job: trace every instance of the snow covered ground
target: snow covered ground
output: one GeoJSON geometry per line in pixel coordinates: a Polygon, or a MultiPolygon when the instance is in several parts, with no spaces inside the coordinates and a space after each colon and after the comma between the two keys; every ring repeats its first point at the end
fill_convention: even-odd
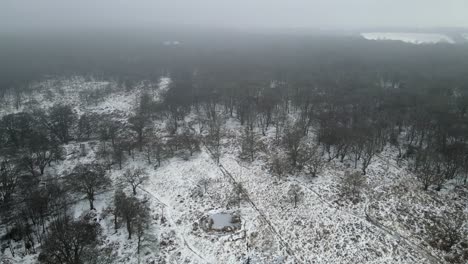
{"type": "MultiPolygon", "coordinates": [[[[395,161],[396,150],[388,147],[372,161],[367,174],[367,186],[360,203],[354,204],[342,200],[338,191],[339,179],[351,164],[350,160],[329,162],[324,171],[314,179],[300,173],[279,178],[270,175],[264,154],[251,163],[239,159],[240,123],[234,119],[229,119],[225,128],[227,136],[223,143],[222,154],[219,164],[215,162],[206,146],[201,146],[201,151],[188,158],[174,157],[166,160],[157,168],[147,162],[143,154],[138,153],[123,164],[124,168],[135,167],[145,168],[150,178],[138,191],[138,197],[147,199],[151,205],[151,226],[144,238],[144,248],[141,256],[136,256],[136,241],[127,239],[126,229],[113,230],[112,216],[106,212],[106,207],[112,203],[113,187],[96,196],[96,217],[103,228],[104,244],[100,250],[102,254],[108,254],[110,263],[153,263],[245,263],[248,257],[252,263],[412,263],[448,263],[443,259],[444,253],[434,249],[427,243],[424,230],[426,226],[425,215],[431,213],[437,215],[453,208],[462,208],[468,215],[467,189],[429,193],[423,191],[412,173],[407,170],[405,164],[398,166],[395,161]],[[233,232],[208,232],[200,226],[201,220],[212,214],[225,212],[240,215],[241,227],[233,232]],[[241,183],[247,195],[239,206],[230,204],[233,187],[236,183],[241,183]],[[305,193],[295,209],[288,194],[290,184],[298,184],[305,193]]],[[[112,83],[88,82],[81,79],[71,79],[33,93],[30,99],[40,102],[39,107],[45,108],[56,102],[68,103],[74,106],[77,112],[113,113],[123,117],[128,116],[145,85],[130,91],[124,91],[114,88],[112,83]],[[94,104],[85,104],[79,98],[80,91],[91,89],[103,89],[110,86],[113,93],[94,104]],[[49,99],[44,95],[49,88],[64,93],[49,99]]],[[[63,175],[79,162],[94,160],[97,141],[88,143],[90,151],[86,157],[69,156],[66,160],[47,168],[46,172],[63,175]]],[[[6,251],[0,263],[35,263],[36,255],[18,255],[14,258],[6,251]]],[[[75,218],[87,213],[88,203],[81,197],[75,197],[78,201],[73,208],[75,218]]],[[[161,92],[167,89],[170,82],[170,78],[162,78],[154,91],[154,97],[159,98],[161,92]]],[[[114,182],[114,187],[118,185],[117,179],[124,171],[114,168],[109,172],[114,182]]],[[[66,146],[68,154],[78,149],[79,145],[73,142],[66,146]]],[[[261,141],[270,142],[274,134],[273,127],[261,141]]],[[[3,113],[19,111],[12,108],[6,108],[3,113]]],[[[27,110],[26,105],[19,110],[27,110]]],[[[463,229],[468,230],[466,222],[463,229]]]]}
{"type": "Polygon", "coordinates": [[[136,101],[140,96],[143,90],[150,93],[154,98],[160,98],[161,93],[164,93],[169,88],[170,78],[162,76],[157,84],[153,85],[147,82],[142,82],[135,86],[137,88],[127,91],[116,85],[118,84],[111,82],[97,81],[87,80],[82,77],[76,77],[65,79],[50,79],[32,84],[30,90],[26,95],[22,95],[20,100],[21,104],[17,109],[14,103],[15,99],[15,94],[9,94],[1,101],[2,107],[0,107],[0,118],[6,114],[27,111],[32,111],[35,109],[47,109],[56,104],[72,105],[77,114],[87,113],[110,114],[126,117],[134,109],[136,101]]]}
{"type": "Polygon", "coordinates": [[[407,43],[416,44],[423,44],[444,43],[451,43],[451,44],[455,43],[454,40],[442,34],[428,33],[414,33],[392,32],[371,32],[367,33],[361,33],[361,36],[369,40],[395,40],[402,41],[407,43]]]}

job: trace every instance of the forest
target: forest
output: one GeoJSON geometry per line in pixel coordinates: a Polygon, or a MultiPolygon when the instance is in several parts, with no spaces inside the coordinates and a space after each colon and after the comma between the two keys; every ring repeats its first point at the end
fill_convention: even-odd
{"type": "Polygon", "coordinates": [[[354,35],[323,34],[229,33],[206,31],[173,33],[160,30],[135,32],[131,36],[106,32],[86,33],[79,37],[65,33],[27,35],[13,34],[0,43],[0,207],[1,263],[272,263],[310,263],[316,259],[338,263],[466,263],[468,259],[468,44],[432,44],[416,45],[395,41],[370,41],[354,35]],[[216,231],[213,213],[230,213],[235,224],[216,231]]]}

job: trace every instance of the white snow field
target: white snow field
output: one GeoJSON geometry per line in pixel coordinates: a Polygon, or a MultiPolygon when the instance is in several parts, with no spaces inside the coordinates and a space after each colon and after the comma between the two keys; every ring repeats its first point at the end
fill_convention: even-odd
{"type": "MultiPolygon", "coordinates": [[[[366,190],[362,195],[362,201],[356,204],[341,200],[338,189],[339,179],[351,164],[350,160],[330,162],[318,177],[310,178],[300,173],[281,178],[274,177],[269,173],[266,154],[262,154],[252,163],[239,159],[240,148],[238,142],[242,130],[238,120],[231,118],[226,120],[220,163],[215,162],[206,146],[202,145],[200,151],[188,157],[174,157],[163,161],[160,168],[148,163],[143,153],[137,153],[123,163],[123,171],[113,167],[109,173],[115,184],[96,197],[96,211],[92,212],[103,229],[103,245],[99,247],[100,253],[109,257],[108,263],[157,263],[238,264],[250,259],[250,264],[363,263],[383,264],[405,263],[409,264],[448,263],[443,257],[445,253],[431,247],[425,238],[426,214],[438,215],[456,208],[463,208],[463,212],[468,216],[467,189],[459,189],[449,184],[445,187],[454,189],[450,191],[424,192],[405,164],[396,164],[395,160],[398,150],[388,147],[374,159],[368,169],[366,190]],[[112,216],[105,210],[113,201],[113,193],[124,170],[131,167],[142,167],[149,173],[149,179],[138,191],[138,197],[149,200],[152,218],[150,227],[143,239],[143,249],[140,255],[136,254],[137,239],[128,240],[125,228],[114,230],[112,216]],[[200,221],[208,216],[225,213],[240,215],[240,228],[230,232],[208,232],[200,227],[200,221]],[[298,184],[305,194],[295,209],[288,194],[290,184],[298,184]],[[228,203],[234,186],[240,182],[245,189],[244,198],[238,206],[228,203]]],[[[130,92],[114,89],[115,84],[90,81],[78,77],[71,79],[38,83],[38,90],[25,99],[25,105],[29,100],[39,102],[39,107],[45,108],[58,101],[72,105],[78,113],[107,113],[123,120],[129,115],[142,91],[151,91],[156,100],[160,97],[160,93],[169,88],[170,80],[167,76],[154,85],[143,82],[130,92]],[[93,104],[85,104],[80,98],[80,92],[97,88],[109,87],[111,94],[93,104]],[[52,91],[57,96],[47,97],[47,91],[52,91]]],[[[80,162],[85,163],[94,160],[98,141],[86,142],[89,153],[82,158],[67,154],[67,159],[45,169],[47,173],[64,175],[80,162]]],[[[7,249],[0,257],[0,264],[37,264],[37,254],[17,254],[13,257],[7,249]]],[[[89,213],[87,203],[82,197],[72,197],[78,201],[73,208],[73,216],[78,217],[89,213]]],[[[273,149],[274,126],[260,140],[273,149]]],[[[66,146],[66,153],[75,153],[79,148],[79,143],[72,142],[66,146]]],[[[9,104],[0,115],[28,109],[16,109],[9,104]]],[[[156,120],[154,126],[160,126],[162,121],[156,120]]],[[[463,229],[468,231],[468,223],[464,223],[463,229]]],[[[193,118],[193,114],[186,118],[187,123],[193,118]]],[[[266,153],[274,150],[267,148],[266,153]]]]}
{"type": "Polygon", "coordinates": [[[451,44],[455,43],[454,40],[442,34],[428,33],[415,33],[393,32],[371,32],[367,33],[361,33],[361,36],[369,40],[395,40],[413,44],[424,44],[445,43],[451,43],[451,44]]]}

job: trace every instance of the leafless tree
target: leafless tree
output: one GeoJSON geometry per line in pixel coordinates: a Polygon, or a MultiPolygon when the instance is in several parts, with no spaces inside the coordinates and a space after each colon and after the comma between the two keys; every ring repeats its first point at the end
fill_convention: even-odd
{"type": "Polygon", "coordinates": [[[464,258],[462,254],[453,254],[458,250],[452,250],[461,242],[465,241],[464,243],[468,242],[467,239],[467,232],[463,227],[467,220],[465,215],[461,211],[453,212],[444,211],[440,216],[428,216],[428,223],[426,226],[425,230],[427,230],[427,237],[429,244],[433,247],[446,252],[452,252],[451,257],[448,258],[455,258],[450,263],[463,263],[466,258],[466,254],[464,258]]]}
{"type": "Polygon", "coordinates": [[[134,131],[136,134],[137,142],[138,148],[139,146],[139,151],[142,151],[144,138],[145,129],[148,127],[149,121],[147,117],[140,113],[137,113],[129,118],[128,121],[130,125],[130,129],[134,131]]]}
{"type": "Polygon", "coordinates": [[[280,178],[289,170],[287,169],[291,166],[286,162],[285,161],[285,157],[283,157],[280,155],[275,153],[275,154],[272,155],[270,159],[270,172],[275,176],[279,178],[280,178]]]}
{"type": "Polygon", "coordinates": [[[205,177],[203,178],[202,178],[198,181],[197,185],[201,188],[203,189],[203,193],[206,193],[209,185],[210,185],[211,181],[210,178],[205,177]]]}
{"type": "Polygon", "coordinates": [[[99,244],[98,236],[100,235],[101,229],[97,223],[89,223],[82,220],[78,221],[71,220],[70,217],[64,217],[53,221],[50,225],[50,234],[43,245],[41,254],[39,256],[39,260],[41,263],[54,264],[65,264],[63,263],[77,264],[84,263],[97,254],[94,251],[95,247],[99,244]]]}
{"type": "Polygon", "coordinates": [[[221,150],[222,128],[222,122],[221,118],[217,115],[214,116],[217,116],[212,119],[214,120],[210,120],[209,125],[209,133],[206,139],[207,143],[211,150],[212,154],[217,162],[219,163],[219,159],[221,154],[221,150]]]}
{"type": "Polygon", "coordinates": [[[89,140],[93,131],[93,124],[96,120],[92,119],[91,115],[87,114],[82,114],[78,120],[77,129],[77,139],[80,140],[89,140]]]}
{"type": "Polygon", "coordinates": [[[121,140],[117,140],[114,144],[113,146],[112,153],[113,160],[119,165],[119,169],[122,169],[122,163],[123,163],[125,159],[125,154],[124,145],[121,140]]]}
{"type": "Polygon", "coordinates": [[[284,128],[287,120],[287,115],[286,108],[284,107],[278,106],[274,109],[273,116],[273,120],[275,128],[275,140],[276,142],[280,142],[281,136],[283,133],[284,128]]]}
{"type": "Polygon", "coordinates": [[[303,198],[304,194],[301,187],[297,184],[291,184],[289,189],[288,191],[288,195],[290,196],[295,208],[297,208],[297,203],[303,198]]]}
{"type": "Polygon", "coordinates": [[[114,147],[116,142],[121,135],[124,129],[124,126],[118,121],[112,119],[111,117],[107,116],[99,116],[98,128],[99,130],[99,136],[101,141],[106,142],[110,140],[111,142],[112,147],[114,147]]]}
{"type": "Polygon", "coordinates": [[[20,174],[19,168],[13,165],[10,160],[6,159],[0,162],[0,199],[1,203],[5,203],[9,202],[11,197],[13,194],[18,183],[18,179],[20,174]]]}
{"type": "Polygon", "coordinates": [[[149,213],[149,209],[146,201],[142,201],[138,200],[135,196],[127,196],[123,191],[118,191],[114,200],[115,202],[115,206],[119,216],[126,222],[126,226],[128,234],[128,239],[131,239],[136,224],[137,234],[139,237],[139,241],[141,241],[142,231],[144,224],[148,221],[149,213]]]}
{"type": "Polygon", "coordinates": [[[427,191],[429,187],[437,182],[439,178],[443,177],[437,164],[437,154],[431,149],[422,149],[416,153],[416,158],[414,166],[414,171],[417,178],[423,185],[423,190],[427,191]]]}
{"type": "Polygon", "coordinates": [[[190,154],[190,156],[192,156],[194,152],[198,151],[200,143],[198,138],[195,134],[194,130],[191,129],[187,126],[185,126],[182,133],[180,137],[180,140],[184,147],[189,150],[190,154]]]}
{"type": "Polygon", "coordinates": [[[67,144],[71,138],[71,132],[75,124],[77,117],[76,113],[71,106],[67,105],[62,105],[58,104],[53,106],[53,107],[49,109],[48,119],[45,123],[51,132],[53,134],[63,143],[67,144]]]}
{"type": "Polygon", "coordinates": [[[142,240],[145,233],[149,226],[150,222],[150,211],[148,206],[147,201],[140,201],[139,206],[139,211],[134,221],[137,237],[137,253],[139,257],[142,245],[142,240]]]}
{"type": "Polygon", "coordinates": [[[90,209],[94,209],[94,203],[96,192],[109,186],[111,182],[106,173],[103,166],[99,164],[96,163],[92,164],[80,164],[74,167],[73,171],[68,177],[69,185],[72,190],[78,193],[85,194],[88,200],[90,205],[90,209]]]}
{"type": "Polygon", "coordinates": [[[325,164],[325,161],[319,149],[319,145],[317,144],[308,144],[300,151],[299,156],[299,158],[301,165],[305,167],[309,172],[309,173],[312,177],[316,177],[318,173],[320,173],[325,164]]]}
{"type": "Polygon", "coordinates": [[[303,129],[301,128],[299,124],[296,124],[291,127],[289,127],[285,129],[285,133],[283,137],[283,143],[285,147],[289,157],[291,164],[293,168],[296,167],[300,149],[301,145],[301,141],[304,135],[303,129]]]}
{"type": "Polygon", "coordinates": [[[362,173],[366,175],[366,171],[371,162],[373,157],[377,154],[377,147],[373,139],[367,139],[365,143],[362,156],[362,173]]]}
{"type": "Polygon", "coordinates": [[[248,158],[252,163],[253,161],[256,153],[259,149],[259,139],[257,134],[252,129],[251,131],[249,127],[245,127],[242,135],[240,140],[241,150],[241,157],[248,158]]]}
{"type": "Polygon", "coordinates": [[[340,182],[339,189],[342,196],[346,198],[350,199],[354,202],[358,202],[360,197],[360,194],[362,190],[366,183],[366,179],[364,174],[358,171],[353,172],[347,171],[346,171],[344,175],[345,176],[340,179],[340,182]]]}
{"type": "Polygon", "coordinates": [[[162,151],[162,143],[160,139],[155,134],[151,134],[147,139],[144,145],[144,150],[148,164],[152,164],[154,158],[158,162],[158,166],[160,166],[162,151]]]}
{"type": "Polygon", "coordinates": [[[228,206],[231,205],[236,205],[239,207],[240,207],[240,203],[247,198],[246,195],[247,192],[242,183],[237,183],[233,186],[228,202],[228,206]]]}
{"type": "Polygon", "coordinates": [[[138,187],[139,186],[145,182],[148,178],[147,172],[144,169],[140,168],[136,168],[134,169],[127,169],[123,174],[122,179],[123,181],[131,186],[133,194],[136,195],[137,193],[136,191],[138,187]]]}

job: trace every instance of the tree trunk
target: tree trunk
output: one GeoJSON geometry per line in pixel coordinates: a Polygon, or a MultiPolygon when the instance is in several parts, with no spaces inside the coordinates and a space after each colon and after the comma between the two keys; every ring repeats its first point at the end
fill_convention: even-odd
{"type": "Polygon", "coordinates": [[[142,151],[143,143],[143,132],[140,132],[138,135],[138,141],[139,149],[140,153],[142,151]]]}
{"type": "Polygon", "coordinates": [[[141,235],[138,235],[137,250],[137,254],[140,255],[141,243],[141,235]]]}
{"type": "Polygon", "coordinates": [[[95,209],[94,206],[94,197],[92,194],[90,197],[89,195],[88,201],[89,199],[90,209],[91,210],[95,209]]]}
{"type": "Polygon", "coordinates": [[[128,239],[131,239],[132,233],[131,225],[131,221],[128,219],[127,218],[126,223],[128,234],[128,239]]]}
{"type": "Polygon", "coordinates": [[[118,226],[118,218],[117,213],[118,212],[114,211],[114,226],[115,232],[117,232],[118,226]]]}

